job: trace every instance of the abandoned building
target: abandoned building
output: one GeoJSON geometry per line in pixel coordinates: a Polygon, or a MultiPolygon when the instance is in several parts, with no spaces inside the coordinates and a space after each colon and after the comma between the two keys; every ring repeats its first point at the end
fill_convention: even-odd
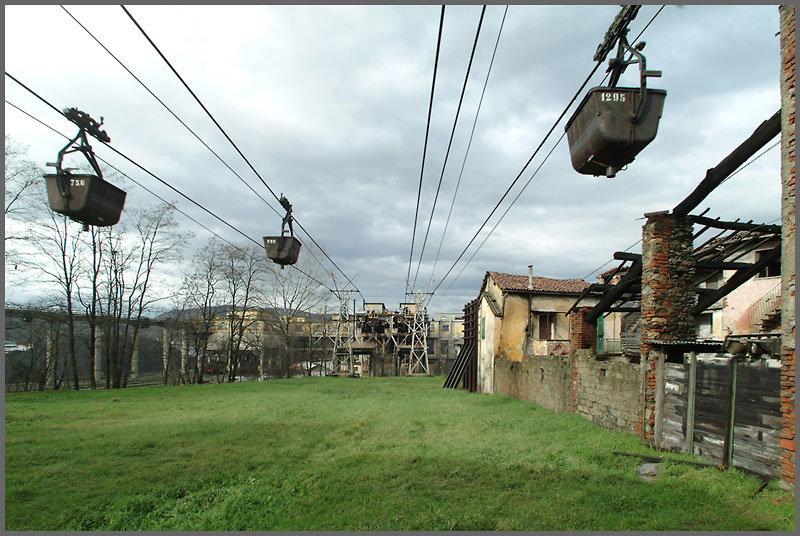
{"type": "Polygon", "coordinates": [[[795,73],[794,6],[780,6],[781,63],[781,108],[721,162],[707,170],[695,190],[672,210],[644,213],[641,253],[615,252],[619,266],[600,275],[596,284],[555,282],[548,293],[537,294],[536,278],[487,272],[476,299],[464,306],[465,336],[463,347],[443,387],[512,396],[533,402],[554,412],[579,414],[601,426],[638,433],[651,447],[695,454],[725,468],[732,466],[780,481],[780,486],[794,489],[795,469],[795,152],[795,73]],[[781,142],[781,225],[723,220],[690,213],[734,172],[778,134],[781,142]]]}
{"type": "Polygon", "coordinates": [[[491,392],[496,358],[520,362],[525,355],[567,355],[569,351],[569,321],[566,314],[570,306],[589,284],[580,279],[568,280],[534,277],[531,272],[528,276],[523,276],[493,272],[486,272],[479,294],[478,319],[480,345],[478,353],[478,381],[485,392],[491,392]]]}

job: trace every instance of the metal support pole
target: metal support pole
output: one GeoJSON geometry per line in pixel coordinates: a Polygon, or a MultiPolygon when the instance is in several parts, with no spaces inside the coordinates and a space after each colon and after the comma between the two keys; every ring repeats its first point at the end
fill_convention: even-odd
{"type": "Polygon", "coordinates": [[[684,451],[689,454],[693,454],[693,443],[696,395],[696,371],[697,363],[696,354],[694,351],[690,353],[690,365],[688,377],[687,409],[686,422],[685,444],[684,451]]]}

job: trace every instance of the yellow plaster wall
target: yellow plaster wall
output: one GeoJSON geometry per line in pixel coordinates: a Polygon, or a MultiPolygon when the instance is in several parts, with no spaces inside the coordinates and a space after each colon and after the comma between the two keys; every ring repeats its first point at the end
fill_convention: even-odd
{"type": "Polygon", "coordinates": [[[503,306],[503,321],[501,325],[500,340],[500,355],[509,360],[516,361],[522,361],[525,351],[526,329],[528,318],[528,301],[527,297],[509,294],[505,298],[503,306]]]}

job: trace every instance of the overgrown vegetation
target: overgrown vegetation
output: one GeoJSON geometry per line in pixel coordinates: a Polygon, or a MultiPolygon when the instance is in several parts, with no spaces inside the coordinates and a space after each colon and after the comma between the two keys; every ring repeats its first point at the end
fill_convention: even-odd
{"type": "Polygon", "coordinates": [[[794,530],[794,497],[771,483],[759,493],[760,481],[740,473],[665,462],[661,475],[650,484],[635,476],[638,459],[613,455],[614,449],[654,455],[633,435],[600,429],[577,415],[554,415],[537,406],[511,398],[442,389],[443,378],[314,378],[248,383],[141,388],[118,391],[21,393],[6,395],[6,530],[794,530]]]}

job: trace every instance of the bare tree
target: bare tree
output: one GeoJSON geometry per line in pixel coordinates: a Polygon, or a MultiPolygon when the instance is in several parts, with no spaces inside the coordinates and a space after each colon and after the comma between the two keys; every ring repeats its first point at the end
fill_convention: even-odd
{"type": "MultiPolygon", "coordinates": [[[[279,369],[281,377],[289,377],[292,361],[290,349],[292,345],[291,324],[304,313],[316,311],[325,304],[329,296],[329,290],[313,280],[320,279],[318,266],[306,260],[306,256],[301,258],[300,265],[301,270],[291,268],[282,270],[272,263],[268,264],[268,289],[263,298],[265,305],[277,312],[272,324],[280,335],[281,343],[279,358],[279,369]]],[[[305,348],[305,332],[301,338],[305,348]]],[[[311,360],[310,352],[307,361],[311,360]]]]}
{"type": "Polygon", "coordinates": [[[80,237],[80,224],[71,221],[64,216],[48,210],[48,219],[37,223],[31,223],[28,228],[27,242],[33,249],[33,254],[19,258],[19,263],[40,273],[59,288],[67,318],[68,338],[68,354],[72,372],[74,389],[79,389],[79,384],[76,354],[74,301],[77,281],[79,276],[81,251],[83,243],[80,237]]]}
{"type": "MultiPolygon", "coordinates": [[[[36,197],[37,193],[42,190],[43,178],[43,171],[33,162],[26,158],[27,148],[13,142],[7,134],[5,140],[5,186],[4,190],[5,200],[5,217],[22,217],[30,208],[29,200],[36,197]]],[[[6,240],[14,237],[6,235],[6,240]]]]}
{"type": "Polygon", "coordinates": [[[223,281],[221,266],[222,247],[220,242],[213,237],[204,247],[197,252],[191,264],[193,270],[185,276],[183,286],[186,307],[193,311],[187,321],[187,330],[195,356],[193,382],[198,383],[203,383],[204,375],[204,368],[208,357],[209,341],[213,328],[214,322],[222,309],[221,297],[223,293],[222,285],[223,281]]]}
{"type": "Polygon", "coordinates": [[[103,253],[106,248],[103,242],[104,233],[101,228],[92,227],[90,231],[90,243],[89,248],[90,263],[86,274],[89,288],[88,297],[83,296],[80,284],[77,289],[79,300],[84,308],[89,326],[89,336],[87,342],[90,359],[90,383],[92,390],[97,387],[96,369],[97,341],[100,307],[100,279],[102,272],[103,253]]]}
{"type": "Polygon", "coordinates": [[[234,381],[246,347],[245,334],[249,332],[253,324],[258,321],[254,314],[258,297],[263,291],[262,286],[266,263],[266,257],[263,249],[255,247],[237,247],[223,244],[221,251],[220,273],[223,279],[229,305],[227,316],[226,348],[225,353],[227,361],[226,368],[227,381],[234,381]]]}
{"type": "Polygon", "coordinates": [[[156,266],[178,258],[185,240],[185,233],[179,233],[174,218],[174,207],[166,204],[160,204],[152,207],[128,210],[133,223],[133,232],[128,233],[122,225],[104,229],[105,237],[102,242],[108,247],[103,257],[103,299],[99,303],[104,321],[107,369],[111,379],[109,387],[117,388],[126,386],[134,342],[138,334],[144,312],[155,300],[150,293],[154,270],[156,266]]]}

